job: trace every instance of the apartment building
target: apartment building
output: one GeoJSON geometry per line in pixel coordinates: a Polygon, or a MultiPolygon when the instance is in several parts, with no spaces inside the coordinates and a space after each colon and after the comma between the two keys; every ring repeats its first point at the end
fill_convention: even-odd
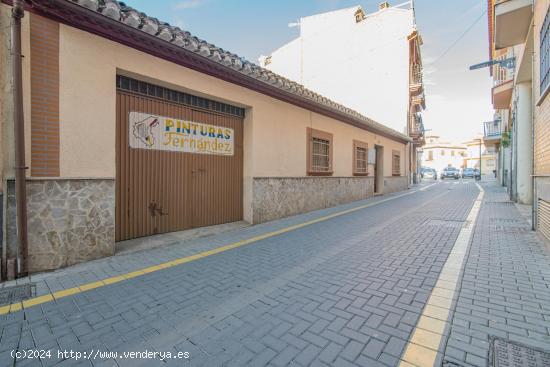
{"type": "Polygon", "coordinates": [[[550,0],[488,0],[490,55],[493,60],[502,60],[491,68],[491,74],[495,84],[492,90],[495,120],[485,123],[485,139],[491,142],[497,147],[499,155],[498,166],[499,178],[503,184],[507,186],[512,200],[533,206],[533,227],[550,240],[550,144],[549,140],[550,126],[550,101],[547,97],[550,86],[550,17],[549,12],[550,0]]]}
{"type": "Polygon", "coordinates": [[[496,63],[491,66],[490,72],[493,79],[492,100],[495,111],[494,120],[484,123],[485,137],[486,144],[498,150],[498,177],[501,183],[506,186],[512,200],[525,204],[532,204],[533,190],[531,175],[533,166],[532,123],[532,46],[533,42],[532,19],[532,1],[508,1],[490,0],[488,9],[489,19],[490,56],[496,63]]]}
{"type": "Polygon", "coordinates": [[[415,179],[419,165],[416,150],[424,144],[424,126],[422,120],[422,112],[425,108],[424,86],[422,77],[421,36],[417,30],[413,2],[409,1],[393,7],[387,2],[380,2],[378,12],[366,13],[361,6],[356,6],[301,18],[297,25],[300,31],[300,36],[258,60],[261,66],[302,84],[379,122],[412,138],[414,143],[411,147],[411,182],[415,179]],[[334,48],[329,53],[326,48],[334,48]]]}

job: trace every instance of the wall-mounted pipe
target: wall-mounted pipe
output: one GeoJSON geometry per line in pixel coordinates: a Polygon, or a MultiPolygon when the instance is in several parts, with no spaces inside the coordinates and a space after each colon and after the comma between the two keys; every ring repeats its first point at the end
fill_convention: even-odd
{"type": "Polygon", "coordinates": [[[26,276],[28,273],[28,249],[27,226],[26,168],[25,159],[25,146],[24,125],[23,102],[22,61],[21,30],[21,20],[24,16],[24,7],[23,0],[13,0],[11,29],[13,76],[14,127],[15,145],[15,181],[17,220],[18,258],[18,267],[17,272],[18,276],[26,276]]]}
{"type": "MultiPolygon", "coordinates": [[[[536,198],[535,173],[535,151],[534,153],[535,145],[535,115],[537,106],[535,100],[535,66],[536,68],[535,59],[535,50],[534,39],[535,25],[534,18],[532,22],[533,46],[533,50],[531,53],[531,102],[531,149],[531,188],[532,192],[531,213],[531,226],[532,230],[536,230],[537,226],[537,210],[538,201],[536,198]]],[[[532,5],[532,14],[534,14],[534,2],[532,5]]]]}

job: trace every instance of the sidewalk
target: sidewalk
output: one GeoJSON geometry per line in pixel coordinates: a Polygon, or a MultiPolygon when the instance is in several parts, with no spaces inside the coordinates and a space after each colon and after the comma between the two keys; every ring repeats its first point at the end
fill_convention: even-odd
{"type": "Polygon", "coordinates": [[[485,194],[464,269],[461,285],[445,349],[444,359],[448,366],[492,366],[492,360],[512,351],[510,347],[495,354],[493,348],[496,337],[548,352],[550,348],[550,255],[544,244],[530,228],[529,224],[514,204],[510,202],[505,191],[494,182],[481,182],[485,194]]]}

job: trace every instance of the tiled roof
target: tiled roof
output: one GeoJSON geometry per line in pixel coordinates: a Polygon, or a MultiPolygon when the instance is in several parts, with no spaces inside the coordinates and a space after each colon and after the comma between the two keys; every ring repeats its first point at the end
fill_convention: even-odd
{"type": "Polygon", "coordinates": [[[411,141],[408,136],[375,121],[353,110],[335,102],[306,88],[302,85],[290,80],[248,61],[241,57],[200,39],[188,32],[164,22],[160,21],[126,5],[125,3],[114,0],[66,0],[77,4],[133,28],[138,29],[148,34],[202,56],[257,80],[275,87],[300,97],[308,99],[314,102],[362,121],[366,126],[401,140],[411,141]]]}

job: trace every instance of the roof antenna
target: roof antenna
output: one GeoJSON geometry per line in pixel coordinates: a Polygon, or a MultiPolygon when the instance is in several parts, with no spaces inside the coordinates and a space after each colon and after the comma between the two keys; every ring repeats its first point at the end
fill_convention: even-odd
{"type": "Polygon", "coordinates": [[[413,15],[413,25],[416,30],[416,19],[415,15],[414,0],[410,0],[410,3],[413,15]]]}

